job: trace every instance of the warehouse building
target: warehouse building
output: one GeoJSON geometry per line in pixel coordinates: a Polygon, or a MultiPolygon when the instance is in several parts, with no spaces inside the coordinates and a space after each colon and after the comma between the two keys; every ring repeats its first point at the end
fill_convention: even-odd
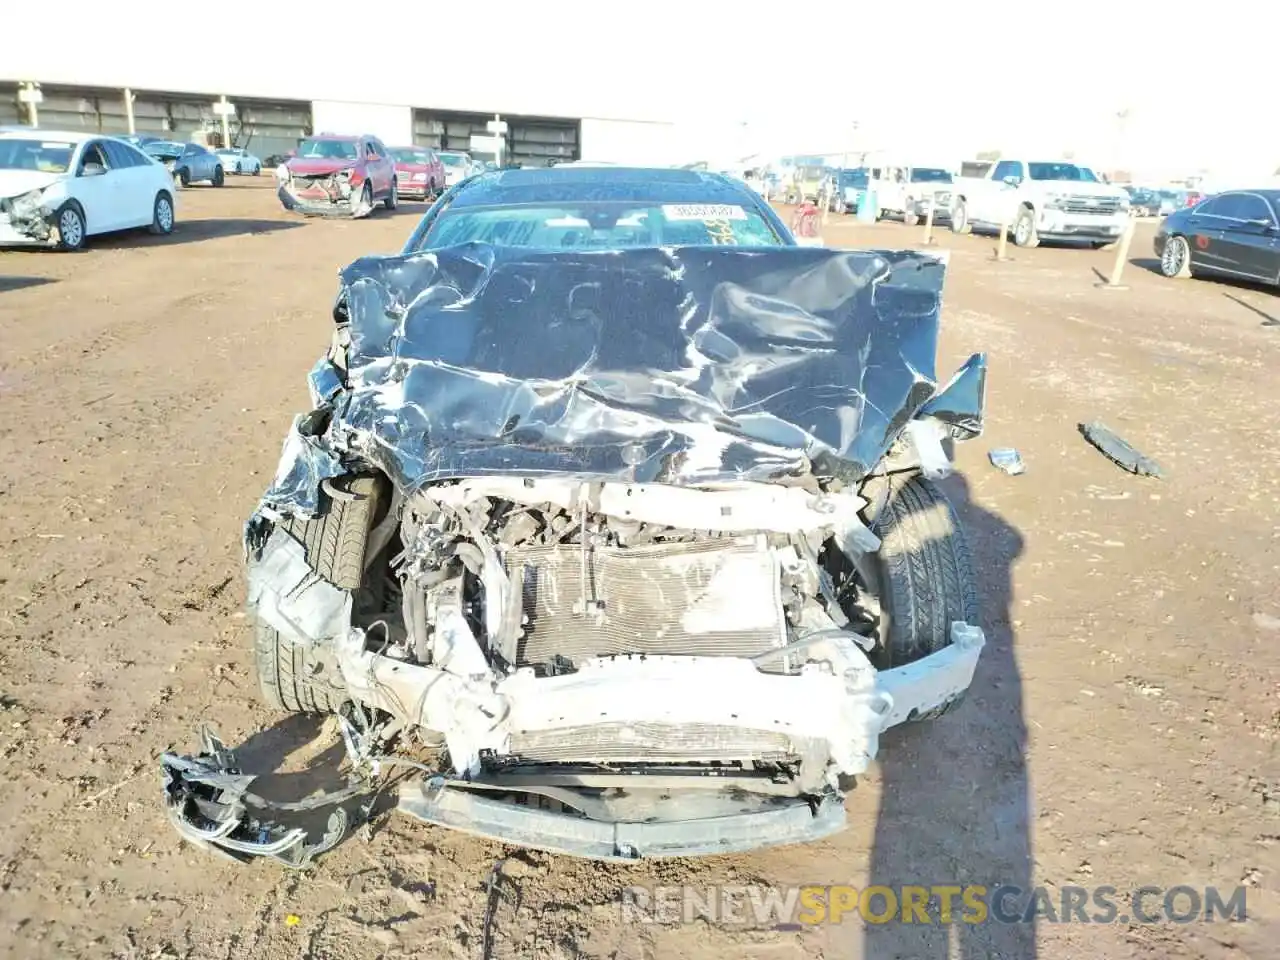
{"type": "MultiPolygon", "coordinates": [[[[160,86],[150,76],[122,77],[129,85],[93,85],[55,76],[0,78],[0,126],[30,124],[34,118],[43,128],[80,130],[115,135],[134,133],[244,147],[261,157],[284,154],[311,133],[373,133],[389,145],[416,144],[493,158],[500,150],[503,160],[532,165],[582,159],[620,163],[674,163],[683,160],[674,122],[658,119],[574,115],[550,101],[542,112],[506,112],[508,104],[496,101],[483,110],[470,109],[446,92],[425,94],[415,103],[395,103],[278,96],[273,89],[253,89],[232,77],[228,82],[197,87],[199,72],[185,75],[180,63],[172,64],[172,79],[160,86]]],[[[77,70],[79,81],[92,79],[88,69],[77,70]]]]}

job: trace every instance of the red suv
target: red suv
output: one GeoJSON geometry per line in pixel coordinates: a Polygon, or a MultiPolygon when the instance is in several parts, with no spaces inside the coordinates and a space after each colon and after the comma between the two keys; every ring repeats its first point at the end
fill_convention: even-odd
{"type": "Polygon", "coordinates": [[[389,209],[395,209],[398,199],[395,165],[390,150],[372,135],[346,136],[323,134],[304,140],[277,172],[279,179],[278,196],[285,208],[310,216],[344,216],[356,218],[368,215],[380,200],[389,209]]]}
{"type": "Polygon", "coordinates": [[[434,198],[444,189],[445,179],[444,165],[437,153],[430,148],[415,146],[389,148],[395,163],[398,184],[397,188],[400,197],[426,200],[434,198]]]}

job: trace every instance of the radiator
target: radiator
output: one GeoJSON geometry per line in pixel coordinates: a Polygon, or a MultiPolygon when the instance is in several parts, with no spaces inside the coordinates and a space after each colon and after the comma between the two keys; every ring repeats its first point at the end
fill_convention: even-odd
{"type": "Polygon", "coordinates": [[[509,550],[505,559],[509,576],[523,588],[523,635],[517,647],[517,665],[549,664],[558,656],[575,663],[592,656],[627,654],[720,656],[752,656],[785,644],[786,633],[778,559],[761,536],[745,536],[676,544],[653,544],[631,547],[587,547],[585,559],[580,545],[524,546],[509,550]]]}

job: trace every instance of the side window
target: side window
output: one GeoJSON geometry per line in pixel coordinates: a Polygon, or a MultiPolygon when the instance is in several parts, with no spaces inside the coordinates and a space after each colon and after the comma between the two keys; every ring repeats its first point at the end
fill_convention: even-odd
{"type": "Polygon", "coordinates": [[[1216,197],[1203,202],[1194,208],[1195,214],[1200,215],[1212,216],[1220,214],[1220,207],[1221,197],[1216,197]]]}
{"type": "Polygon", "coordinates": [[[127,148],[122,144],[112,141],[103,141],[102,146],[106,153],[111,167],[115,169],[123,169],[134,165],[127,148]]]}
{"type": "Polygon", "coordinates": [[[109,170],[111,166],[104,153],[100,142],[92,142],[85,147],[80,166],[80,172],[83,173],[86,167],[92,164],[100,166],[105,170],[109,170]]]}
{"type": "Polygon", "coordinates": [[[1274,222],[1269,205],[1261,197],[1250,194],[1239,194],[1235,196],[1238,212],[1234,215],[1243,220],[1255,220],[1269,222],[1274,222]]]}
{"type": "Polygon", "coordinates": [[[373,159],[377,159],[379,156],[379,152],[374,141],[370,140],[365,142],[365,153],[368,158],[373,159]]]}
{"type": "Polygon", "coordinates": [[[1214,205],[1211,213],[1216,216],[1239,220],[1247,219],[1244,213],[1246,205],[1246,196],[1241,194],[1224,194],[1212,201],[1214,205]]]}
{"type": "Polygon", "coordinates": [[[993,175],[993,179],[999,182],[1003,181],[1005,177],[1017,177],[1021,179],[1023,174],[1021,161],[1000,161],[996,166],[993,175]]]}

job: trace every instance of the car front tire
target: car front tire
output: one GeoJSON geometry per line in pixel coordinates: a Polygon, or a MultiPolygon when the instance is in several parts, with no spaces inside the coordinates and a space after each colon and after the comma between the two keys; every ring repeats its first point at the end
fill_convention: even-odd
{"type": "Polygon", "coordinates": [[[168,193],[162,191],[156,195],[153,207],[153,221],[148,230],[154,235],[167,235],[172,232],[175,221],[174,208],[172,198],[168,193]]]}
{"type": "Polygon", "coordinates": [[[66,202],[58,211],[56,219],[59,237],[57,246],[59,250],[71,252],[83,249],[87,236],[87,229],[84,211],[76,201],[72,200],[66,202]]]}

